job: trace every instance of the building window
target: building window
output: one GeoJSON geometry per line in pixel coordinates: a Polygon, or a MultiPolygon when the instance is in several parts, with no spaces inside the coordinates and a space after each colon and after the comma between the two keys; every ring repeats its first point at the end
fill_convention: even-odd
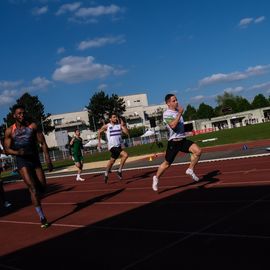
{"type": "Polygon", "coordinates": [[[62,125],[63,121],[62,117],[61,119],[54,119],[53,121],[54,125],[62,125]]]}

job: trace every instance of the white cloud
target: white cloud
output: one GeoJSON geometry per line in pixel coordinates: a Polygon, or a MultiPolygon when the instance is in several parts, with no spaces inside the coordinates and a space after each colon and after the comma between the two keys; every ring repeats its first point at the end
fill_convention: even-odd
{"type": "Polygon", "coordinates": [[[96,88],[99,90],[104,90],[108,88],[108,85],[106,84],[101,84],[96,88]]]}
{"type": "Polygon", "coordinates": [[[1,89],[4,90],[9,90],[14,89],[18,87],[23,84],[23,81],[0,81],[0,91],[1,89]]]}
{"type": "Polygon", "coordinates": [[[75,16],[78,17],[84,17],[82,18],[89,17],[96,17],[104,15],[112,15],[117,13],[121,11],[120,7],[116,6],[118,5],[113,5],[107,6],[100,6],[88,8],[81,8],[75,12],[75,16]]]}
{"type": "Polygon", "coordinates": [[[65,52],[66,51],[64,47],[61,47],[57,49],[57,54],[61,54],[65,52]]]}
{"type": "Polygon", "coordinates": [[[97,63],[94,62],[95,58],[91,56],[83,57],[68,56],[60,60],[59,65],[61,67],[56,69],[53,74],[53,79],[57,81],[63,81],[69,83],[73,83],[91,80],[99,79],[104,78],[110,75],[116,75],[118,71],[120,74],[122,70],[118,70],[111,66],[97,63]]]}
{"type": "Polygon", "coordinates": [[[37,7],[32,10],[32,14],[36,16],[38,16],[44,14],[48,12],[48,6],[44,6],[40,8],[37,8],[37,7]]]}
{"type": "Polygon", "coordinates": [[[238,25],[241,28],[245,28],[252,24],[257,24],[263,22],[266,18],[265,16],[261,16],[256,18],[248,17],[250,18],[245,18],[241,19],[238,25]]]}
{"type": "Polygon", "coordinates": [[[205,100],[205,96],[201,95],[196,95],[198,96],[191,97],[191,100],[195,102],[198,102],[203,100],[204,98],[205,100]]]}
{"type": "Polygon", "coordinates": [[[30,86],[27,88],[32,91],[37,90],[44,89],[51,85],[52,83],[52,82],[43,77],[37,77],[33,79],[30,86]]]}
{"type": "Polygon", "coordinates": [[[265,83],[254,85],[249,88],[251,90],[260,90],[265,91],[265,89],[268,93],[270,90],[270,82],[265,82],[265,83]]]}
{"type": "Polygon", "coordinates": [[[0,105],[7,105],[13,103],[15,100],[18,92],[15,90],[5,90],[1,93],[0,94],[0,105]]]}
{"type": "Polygon", "coordinates": [[[249,68],[242,72],[238,71],[226,74],[220,73],[211,75],[200,80],[199,82],[199,86],[204,86],[221,83],[232,82],[240,80],[246,79],[252,76],[258,76],[266,73],[270,71],[270,65],[258,65],[254,67],[249,67],[249,68]]]}
{"type": "Polygon", "coordinates": [[[100,47],[105,46],[108,44],[120,44],[125,42],[125,41],[124,37],[120,35],[121,36],[111,37],[105,37],[97,38],[80,42],[79,46],[78,47],[79,50],[83,50],[91,48],[96,48],[100,47]]]}
{"type": "Polygon", "coordinates": [[[231,93],[232,94],[242,92],[244,89],[244,87],[240,86],[233,88],[227,88],[222,91],[224,92],[231,93]]]}
{"type": "Polygon", "coordinates": [[[261,16],[257,18],[254,20],[254,23],[259,23],[265,20],[267,18],[265,16],[261,16]]]}
{"type": "Polygon", "coordinates": [[[66,4],[62,5],[56,13],[56,15],[60,15],[64,14],[68,12],[73,12],[77,10],[81,5],[81,2],[73,2],[75,3],[66,4]]]}

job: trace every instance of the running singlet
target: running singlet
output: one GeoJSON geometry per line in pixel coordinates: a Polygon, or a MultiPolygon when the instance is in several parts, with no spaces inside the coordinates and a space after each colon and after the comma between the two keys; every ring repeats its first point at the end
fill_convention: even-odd
{"type": "Polygon", "coordinates": [[[185,138],[184,123],[183,117],[181,116],[177,125],[175,129],[173,129],[170,127],[168,123],[169,123],[177,117],[178,113],[178,111],[167,109],[163,114],[163,120],[167,127],[169,133],[169,137],[168,140],[185,138]]]}
{"type": "Polygon", "coordinates": [[[107,127],[107,129],[106,134],[108,143],[108,147],[109,151],[112,147],[117,147],[121,146],[122,142],[122,129],[120,124],[118,124],[112,125],[110,122],[107,127]]]}
{"type": "Polygon", "coordinates": [[[71,147],[72,151],[72,155],[75,156],[75,155],[78,156],[82,156],[82,151],[81,151],[83,148],[82,139],[80,138],[75,137],[74,141],[73,142],[72,149],[71,147]]]}
{"type": "Polygon", "coordinates": [[[17,128],[15,124],[13,124],[12,129],[12,139],[13,137],[12,149],[15,150],[24,149],[25,155],[25,156],[29,156],[30,155],[32,156],[37,155],[38,157],[38,151],[35,139],[35,134],[33,128],[31,128],[31,125],[25,127],[17,128]]]}

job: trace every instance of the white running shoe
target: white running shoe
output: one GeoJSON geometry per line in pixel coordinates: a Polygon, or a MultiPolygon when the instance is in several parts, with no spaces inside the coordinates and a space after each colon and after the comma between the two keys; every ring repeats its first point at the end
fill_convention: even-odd
{"type": "Polygon", "coordinates": [[[199,177],[197,177],[193,170],[189,168],[186,170],[186,174],[191,176],[194,181],[198,182],[199,181],[199,177]]]}
{"type": "Polygon", "coordinates": [[[154,191],[158,191],[158,183],[159,181],[157,177],[155,176],[153,176],[153,179],[152,188],[154,191]]]}
{"type": "Polygon", "coordinates": [[[84,181],[86,180],[80,177],[78,177],[77,176],[76,181],[84,181]]]}
{"type": "Polygon", "coordinates": [[[5,201],[4,203],[4,207],[7,208],[8,208],[13,205],[8,201],[5,201]]]}

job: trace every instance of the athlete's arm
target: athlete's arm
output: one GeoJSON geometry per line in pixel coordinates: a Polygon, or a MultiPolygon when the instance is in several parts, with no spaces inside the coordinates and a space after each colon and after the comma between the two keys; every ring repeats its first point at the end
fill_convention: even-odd
{"type": "Polygon", "coordinates": [[[173,129],[175,129],[176,128],[183,113],[184,110],[179,104],[177,109],[178,113],[175,119],[174,119],[169,122],[168,123],[169,126],[173,129]]]}
{"type": "Polygon", "coordinates": [[[44,136],[42,132],[38,130],[36,124],[32,124],[32,128],[34,129],[36,133],[36,137],[37,141],[40,145],[44,153],[46,163],[49,171],[52,171],[53,169],[53,167],[51,159],[49,153],[48,145],[47,144],[44,136]]]}
{"type": "Polygon", "coordinates": [[[17,150],[13,150],[11,147],[12,143],[12,138],[11,133],[12,135],[12,130],[11,128],[7,128],[5,132],[4,142],[4,146],[5,152],[7,155],[22,155],[24,154],[24,150],[22,149],[17,150]]]}
{"type": "Polygon", "coordinates": [[[98,148],[102,147],[101,146],[101,134],[107,130],[107,124],[103,125],[98,131],[98,148]]]}
{"type": "Polygon", "coordinates": [[[122,131],[129,137],[129,131],[126,125],[126,124],[122,119],[121,117],[120,119],[120,123],[122,131]]]}

